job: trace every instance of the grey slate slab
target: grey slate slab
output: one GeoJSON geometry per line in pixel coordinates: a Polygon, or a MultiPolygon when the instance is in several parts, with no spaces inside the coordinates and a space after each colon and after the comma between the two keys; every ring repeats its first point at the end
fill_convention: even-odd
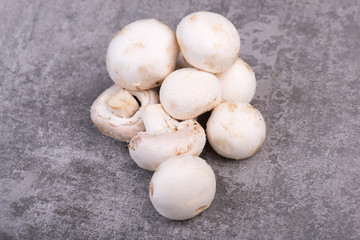
{"type": "MultiPolygon", "coordinates": [[[[356,0],[342,1],[274,1],[216,0],[193,1],[143,1],[135,0],[113,1],[47,1],[43,0],[25,1],[12,1],[0,0],[0,239],[360,239],[360,113],[360,2],[356,0]],[[253,67],[257,80],[257,92],[252,104],[262,112],[267,124],[267,139],[259,152],[248,160],[233,161],[220,157],[207,144],[201,156],[214,168],[217,179],[217,192],[212,206],[196,218],[182,222],[170,221],[160,216],[152,206],[148,196],[148,184],[152,174],[137,167],[129,156],[125,143],[118,142],[102,135],[90,121],[89,109],[96,96],[113,84],[106,71],[105,56],[108,44],[112,37],[122,26],[141,18],[157,18],[174,29],[183,16],[199,10],[219,12],[233,22],[241,36],[241,57],[253,67]]],[[[200,119],[204,125],[207,116],[200,119]]]]}

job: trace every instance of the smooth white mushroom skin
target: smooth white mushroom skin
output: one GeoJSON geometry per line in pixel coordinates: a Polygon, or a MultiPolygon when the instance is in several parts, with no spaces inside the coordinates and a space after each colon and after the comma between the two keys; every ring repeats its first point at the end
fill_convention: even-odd
{"type": "Polygon", "coordinates": [[[107,53],[106,62],[108,72],[112,80],[118,85],[128,90],[147,90],[159,86],[165,77],[175,69],[176,61],[179,51],[174,32],[166,25],[159,21],[154,19],[139,20],[129,24],[123,28],[114,36],[109,45],[107,53]]]}
{"type": "Polygon", "coordinates": [[[216,181],[214,173],[210,166],[201,158],[188,155],[181,155],[167,160],[161,164],[152,177],[149,188],[149,195],[152,203],[156,210],[164,217],[174,220],[185,220],[194,217],[209,207],[214,198],[216,190],[216,181]]]}
{"type": "Polygon", "coordinates": [[[171,118],[163,109],[159,103],[155,105],[149,105],[141,109],[143,121],[146,127],[146,132],[141,132],[131,139],[129,146],[129,152],[131,157],[139,167],[151,171],[155,171],[156,169],[162,162],[171,157],[186,154],[197,156],[202,152],[206,142],[206,138],[205,131],[198,122],[192,119],[181,122],[179,122],[171,118]]]}
{"type": "Polygon", "coordinates": [[[185,68],[174,71],[164,81],[160,89],[160,102],[167,113],[174,118],[184,120],[194,118],[212,109],[220,103],[222,99],[222,87],[220,82],[215,75],[193,68],[185,68]]]}
{"type": "Polygon", "coordinates": [[[230,68],[224,72],[216,74],[222,85],[223,91],[223,95],[222,102],[237,102],[235,101],[250,103],[253,98],[255,94],[256,86],[256,81],[255,74],[251,67],[239,57],[234,64],[230,68]]]}
{"type": "Polygon", "coordinates": [[[183,18],[178,25],[176,31],[177,40],[182,54],[188,63],[199,69],[213,73],[218,73],[227,70],[236,60],[240,52],[240,38],[236,28],[231,22],[220,14],[209,12],[195,12],[183,18]]]}
{"type": "MultiPolygon", "coordinates": [[[[126,90],[117,85],[113,85],[102,93],[94,102],[91,107],[90,112],[91,119],[97,128],[105,135],[113,138],[120,141],[129,142],[138,132],[145,131],[145,127],[142,120],[140,110],[136,111],[132,116],[124,117],[118,116],[120,109],[116,109],[112,108],[120,105],[113,98],[117,98],[117,94],[126,90]],[[111,106],[109,106],[109,99],[110,103],[111,106]]],[[[146,91],[129,91],[129,94],[133,95],[138,98],[142,106],[155,103],[159,103],[158,93],[154,90],[148,90],[146,91]]],[[[127,110],[121,112],[123,113],[128,112],[128,108],[126,104],[122,103],[124,108],[124,105],[127,110]]],[[[134,101],[130,97],[130,101],[134,101]]],[[[121,97],[124,97],[123,93],[121,97]]]]}
{"type": "Polygon", "coordinates": [[[219,154],[227,158],[238,160],[248,158],[257,152],[264,142],[266,134],[266,127],[264,119],[260,112],[249,104],[242,102],[228,102],[219,104],[212,112],[209,119],[208,118],[206,133],[211,147],[219,154]]]}

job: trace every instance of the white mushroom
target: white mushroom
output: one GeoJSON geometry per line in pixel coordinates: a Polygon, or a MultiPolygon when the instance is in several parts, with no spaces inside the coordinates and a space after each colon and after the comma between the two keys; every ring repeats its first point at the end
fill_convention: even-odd
{"type": "Polygon", "coordinates": [[[256,81],[255,74],[250,66],[239,57],[234,64],[230,68],[224,72],[216,74],[222,85],[223,91],[223,95],[222,102],[235,102],[237,101],[250,103],[255,94],[256,86],[256,81]]]}
{"type": "Polygon", "coordinates": [[[200,155],[204,147],[206,140],[205,132],[201,125],[194,120],[188,120],[181,122],[179,122],[173,119],[165,112],[160,104],[156,104],[146,106],[141,108],[142,118],[146,128],[146,132],[141,132],[131,139],[129,146],[130,157],[135,161],[138,166],[147,170],[154,171],[162,162],[171,157],[183,154],[188,154],[196,156],[200,155]]]}
{"type": "Polygon", "coordinates": [[[159,21],[154,19],[145,19],[133,22],[121,29],[114,37],[111,41],[108,48],[106,60],[107,69],[112,80],[118,85],[129,90],[145,90],[159,86],[165,77],[172,72],[175,68],[176,61],[179,51],[174,32],[166,25],[159,21]]]}
{"type": "Polygon", "coordinates": [[[236,160],[248,158],[257,152],[261,147],[266,135],[266,126],[263,118],[260,112],[247,103],[241,102],[228,102],[219,104],[212,112],[207,124],[207,135],[210,144],[215,151],[222,156],[236,160]]]}
{"type": "Polygon", "coordinates": [[[222,15],[210,12],[195,12],[183,18],[178,25],[176,31],[177,40],[181,51],[186,61],[195,67],[212,73],[218,73],[227,70],[236,60],[240,51],[240,38],[236,28],[229,20],[222,16],[222,15]]]}
{"type": "Polygon", "coordinates": [[[188,155],[181,155],[167,160],[160,165],[152,177],[149,188],[149,194],[152,204],[159,213],[165,217],[174,220],[185,220],[195,216],[209,207],[212,202],[215,195],[216,187],[216,181],[214,173],[210,166],[201,158],[188,155]]]}
{"type": "Polygon", "coordinates": [[[158,94],[155,90],[139,91],[127,91],[116,85],[113,86],[104,91],[94,102],[91,108],[91,118],[93,122],[101,132],[105,135],[121,141],[129,142],[131,138],[137,134],[137,133],[145,130],[138,104],[133,95],[138,98],[142,106],[159,102],[158,94]]]}
{"type": "Polygon", "coordinates": [[[164,81],[160,89],[160,101],[167,113],[174,118],[183,120],[197,117],[201,114],[212,109],[221,102],[222,96],[222,89],[220,81],[213,74],[192,68],[184,68],[175,71],[168,76],[164,81]]]}

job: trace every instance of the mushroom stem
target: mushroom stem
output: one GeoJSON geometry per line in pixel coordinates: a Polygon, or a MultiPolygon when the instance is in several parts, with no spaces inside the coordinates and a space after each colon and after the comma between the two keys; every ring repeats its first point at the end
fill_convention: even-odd
{"type": "Polygon", "coordinates": [[[107,103],[113,113],[119,117],[124,118],[128,118],[134,115],[139,109],[139,105],[135,98],[127,91],[124,89],[122,89],[112,94],[107,103]]]}
{"type": "Polygon", "coordinates": [[[139,111],[142,116],[142,122],[145,126],[146,132],[140,132],[131,139],[129,145],[129,150],[131,158],[135,161],[138,166],[147,170],[155,171],[160,164],[171,157],[186,154],[194,156],[198,156],[203,149],[206,141],[206,137],[204,129],[195,120],[191,119],[180,122],[171,118],[164,110],[161,104],[153,104],[151,105],[142,106],[139,111]]]}
{"type": "Polygon", "coordinates": [[[172,131],[176,130],[179,123],[179,122],[173,119],[166,113],[161,105],[162,104],[152,104],[143,107],[140,109],[142,116],[143,122],[145,126],[147,132],[154,132],[164,130],[168,130],[172,131]]]}

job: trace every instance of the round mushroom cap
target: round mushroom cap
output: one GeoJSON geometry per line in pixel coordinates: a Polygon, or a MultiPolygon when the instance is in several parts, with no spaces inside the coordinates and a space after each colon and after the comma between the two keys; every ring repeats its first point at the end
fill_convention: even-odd
{"type": "Polygon", "coordinates": [[[227,70],[236,60],[240,52],[240,38],[236,28],[230,21],[220,14],[209,12],[195,12],[183,18],[178,25],[176,31],[177,40],[181,51],[186,61],[196,68],[213,73],[218,73],[227,70]]]}
{"type": "Polygon", "coordinates": [[[220,103],[222,98],[222,89],[220,81],[213,74],[192,68],[185,68],[174,71],[164,81],[160,89],[160,102],[167,113],[174,118],[184,120],[194,118],[212,109],[220,103]]]}
{"type": "Polygon", "coordinates": [[[239,57],[234,64],[230,68],[224,72],[216,74],[221,83],[223,89],[223,93],[222,102],[243,102],[250,103],[255,94],[256,86],[256,81],[255,74],[251,67],[239,57]]]}
{"type": "Polygon", "coordinates": [[[266,127],[264,119],[259,111],[249,104],[242,102],[229,102],[225,103],[221,103],[213,110],[207,123],[207,127],[206,131],[209,142],[213,149],[219,154],[224,157],[238,160],[248,158],[257,152],[263,144],[266,134],[266,127]]]}
{"type": "MultiPolygon", "coordinates": [[[[91,119],[97,128],[105,135],[113,138],[120,141],[129,142],[136,134],[140,132],[145,131],[145,127],[142,119],[140,109],[132,116],[128,118],[125,118],[117,116],[108,104],[108,100],[115,94],[119,91],[124,89],[117,85],[114,85],[104,91],[94,102],[91,107],[90,112],[91,119]]],[[[155,90],[151,89],[146,91],[129,91],[129,93],[137,97],[141,104],[141,106],[145,106],[149,104],[154,104],[159,102],[158,94],[155,90]]]]}
{"type": "Polygon", "coordinates": [[[208,208],[214,199],[216,188],[216,181],[214,173],[210,166],[201,158],[189,155],[182,155],[180,156],[172,157],[161,164],[152,177],[149,188],[149,195],[152,203],[156,210],[164,217],[174,220],[185,220],[193,217],[208,208]]]}
{"type": "Polygon", "coordinates": [[[146,19],[133,22],[123,28],[114,36],[109,45],[107,53],[106,62],[108,72],[112,80],[118,85],[128,90],[145,90],[159,86],[165,77],[175,69],[176,61],[179,51],[174,32],[166,25],[159,21],[154,19],[146,19]]]}

